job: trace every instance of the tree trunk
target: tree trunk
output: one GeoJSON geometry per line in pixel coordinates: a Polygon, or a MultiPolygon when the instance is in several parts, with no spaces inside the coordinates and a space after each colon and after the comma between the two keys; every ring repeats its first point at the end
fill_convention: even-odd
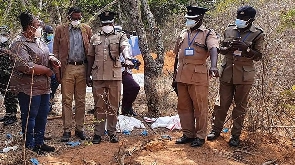
{"type": "Polygon", "coordinates": [[[152,13],[151,12],[146,0],[141,0],[145,13],[147,16],[149,25],[152,30],[152,34],[155,41],[151,43],[157,43],[157,58],[154,60],[151,54],[147,39],[145,27],[141,17],[140,4],[139,0],[127,0],[125,1],[121,1],[121,6],[124,11],[125,15],[128,15],[130,20],[131,24],[134,25],[139,38],[139,46],[143,57],[144,63],[144,86],[148,107],[148,111],[149,115],[155,117],[159,115],[159,105],[160,99],[159,93],[157,88],[158,86],[158,79],[162,72],[164,60],[164,52],[163,43],[161,37],[161,31],[157,27],[152,13]]]}

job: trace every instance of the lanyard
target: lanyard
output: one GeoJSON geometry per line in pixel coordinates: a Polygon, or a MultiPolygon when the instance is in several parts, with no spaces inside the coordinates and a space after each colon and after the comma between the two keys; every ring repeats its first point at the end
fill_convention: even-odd
{"type": "MultiPolygon", "coordinates": [[[[250,34],[252,32],[249,31],[246,35],[242,41],[244,42],[250,34]]],[[[238,31],[238,37],[240,37],[240,33],[238,31]]]]}
{"type": "Polygon", "coordinates": [[[192,44],[197,35],[198,35],[199,31],[198,31],[193,38],[191,42],[190,39],[190,35],[188,31],[188,43],[189,49],[192,44]]]}

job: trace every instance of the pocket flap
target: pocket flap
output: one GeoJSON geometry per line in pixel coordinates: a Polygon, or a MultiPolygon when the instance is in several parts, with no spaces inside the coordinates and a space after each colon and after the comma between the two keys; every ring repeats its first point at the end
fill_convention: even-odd
{"type": "Polygon", "coordinates": [[[205,74],[208,73],[207,68],[206,66],[202,65],[196,65],[194,70],[196,74],[197,73],[201,73],[205,74]]]}
{"type": "Polygon", "coordinates": [[[99,45],[103,42],[100,41],[94,41],[92,45],[99,45]]]}
{"type": "Polygon", "coordinates": [[[243,70],[247,72],[255,71],[255,68],[252,66],[243,66],[243,70]]]}

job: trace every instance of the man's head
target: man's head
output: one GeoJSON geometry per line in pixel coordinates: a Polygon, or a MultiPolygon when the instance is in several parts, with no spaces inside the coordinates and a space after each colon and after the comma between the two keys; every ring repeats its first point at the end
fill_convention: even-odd
{"type": "Polygon", "coordinates": [[[9,35],[10,33],[9,29],[6,25],[2,25],[1,27],[0,25],[0,43],[1,45],[7,43],[9,39],[9,35]]]}
{"type": "Polygon", "coordinates": [[[108,33],[106,34],[110,33],[114,31],[114,18],[116,14],[116,13],[110,11],[106,11],[102,13],[99,16],[102,26],[102,30],[106,33],[108,33]]]}
{"type": "Polygon", "coordinates": [[[81,21],[82,17],[82,10],[80,8],[76,7],[72,7],[70,8],[69,9],[68,14],[68,18],[71,22],[71,25],[74,27],[78,27],[81,21]]]}
{"type": "Polygon", "coordinates": [[[244,6],[240,7],[237,11],[237,17],[236,22],[235,22],[237,27],[241,29],[245,29],[250,27],[252,24],[252,23],[255,19],[256,11],[253,7],[249,6],[244,6]]]}
{"type": "Polygon", "coordinates": [[[48,42],[53,40],[53,35],[54,31],[53,27],[52,27],[48,25],[47,24],[44,28],[43,33],[44,31],[43,36],[44,34],[44,39],[48,42]]]}
{"type": "Polygon", "coordinates": [[[208,9],[196,6],[187,6],[187,14],[185,16],[186,19],[187,17],[186,26],[191,29],[200,27],[202,24],[203,18],[206,11],[208,11],[208,9]]]}

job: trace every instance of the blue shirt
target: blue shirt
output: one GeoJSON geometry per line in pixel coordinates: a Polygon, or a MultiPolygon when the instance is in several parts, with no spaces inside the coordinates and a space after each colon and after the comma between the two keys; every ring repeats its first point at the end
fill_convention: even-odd
{"type": "Polygon", "coordinates": [[[132,55],[132,56],[136,56],[141,54],[141,53],[138,42],[138,36],[131,36],[129,40],[129,44],[131,45],[132,55]]]}

